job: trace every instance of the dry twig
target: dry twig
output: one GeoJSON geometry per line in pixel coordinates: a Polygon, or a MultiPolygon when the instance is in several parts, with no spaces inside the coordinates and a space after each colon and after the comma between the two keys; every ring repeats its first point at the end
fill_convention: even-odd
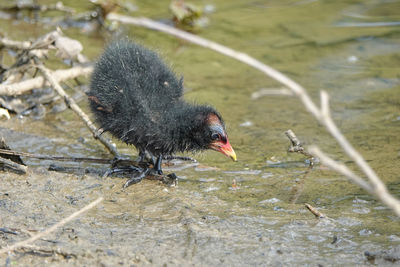
{"type": "MultiPolygon", "coordinates": [[[[17,83],[9,84],[0,84],[0,95],[17,95],[22,94],[36,88],[40,88],[51,85],[44,77],[40,76],[35,78],[25,80],[17,83]]],[[[86,64],[77,65],[69,69],[56,70],[52,74],[56,82],[60,82],[66,80],[75,78],[79,76],[84,75],[82,76],[89,75],[93,70],[93,63],[84,63],[86,64]]]]}
{"type": "Polygon", "coordinates": [[[24,174],[27,172],[27,168],[20,157],[17,155],[8,154],[9,151],[10,153],[10,149],[2,136],[0,139],[0,150],[2,150],[6,152],[4,153],[0,153],[0,169],[9,169],[19,174],[24,174]]]}
{"type": "Polygon", "coordinates": [[[70,157],[54,156],[38,154],[35,154],[23,152],[14,151],[5,149],[0,149],[0,156],[3,155],[10,155],[26,157],[39,159],[46,160],[62,161],[79,162],[91,162],[98,163],[111,164],[113,161],[113,159],[94,158],[80,157],[70,157]]]}
{"type": "Polygon", "coordinates": [[[46,230],[35,235],[28,239],[14,244],[8,247],[1,249],[0,250],[0,254],[7,253],[8,253],[17,249],[28,246],[31,243],[53,232],[58,228],[64,225],[83,213],[94,207],[102,201],[103,201],[103,197],[100,197],[78,211],[63,219],[59,222],[46,230]]]}
{"type": "Polygon", "coordinates": [[[289,129],[289,130],[285,132],[286,136],[288,137],[291,142],[291,146],[288,148],[288,152],[293,153],[300,153],[309,158],[310,162],[310,166],[314,165],[313,164],[313,156],[305,150],[301,143],[293,131],[289,129]]]}
{"type": "Polygon", "coordinates": [[[291,96],[293,96],[293,92],[290,90],[284,87],[283,88],[277,89],[273,89],[261,88],[261,89],[257,91],[252,93],[251,97],[252,99],[256,99],[260,98],[264,96],[272,95],[291,96]]]}
{"type": "Polygon", "coordinates": [[[59,248],[48,248],[31,245],[25,245],[18,248],[18,250],[20,250],[24,252],[25,253],[35,253],[46,254],[55,255],[53,254],[59,255],[65,258],[77,258],[77,255],[67,252],[64,251],[59,248]]]}
{"type": "Polygon", "coordinates": [[[27,171],[27,166],[22,165],[12,161],[11,160],[0,157],[0,168],[1,168],[9,169],[19,174],[25,174],[27,171]]]}
{"type": "Polygon", "coordinates": [[[293,187],[292,192],[293,194],[289,201],[292,203],[296,203],[296,202],[302,193],[304,188],[304,184],[306,179],[308,176],[314,165],[314,158],[310,153],[306,152],[300,141],[292,130],[289,129],[289,130],[285,132],[286,136],[288,137],[291,142],[291,146],[288,148],[288,152],[293,153],[300,153],[307,157],[309,160],[309,166],[304,174],[303,178],[299,181],[297,185],[293,187]]]}
{"type": "Polygon", "coordinates": [[[314,214],[317,218],[325,218],[325,215],[320,212],[315,208],[313,207],[309,204],[305,203],[305,205],[310,212],[314,214]]]}
{"type": "Polygon", "coordinates": [[[321,91],[321,109],[314,103],[304,88],[280,72],[248,55],[219,44],[161,23],[145,18],[138,18],[126,16],[114,13],[110,13],[106,18],[111,20],[144,27],[164,32],[177,37],[213,50],[238,60],[246,64],[255,68],[289,88],[303,103],[306,108],[329,132],[338,142],[349,157],[354,160],[360,169],[366,176],[371,184],[373,194],[385,204],[389,207],[400,217],[400,201],[392,196],[388,191],[386,187],[373,170],[364,159],[353,147],[347,140],[337,127],[330,116],[328,102],[329,97],[325,91],[321,91]]]}
{"type": "Polygon", "coordinates": [[[40,5],[33,2],[32,3],[28,1],[29,2],[19,2],[15,5],[14,6],[6,7],[0,9],[6,12],[18,12],[26,10],[27,11],[38,11],[42,12],[53,11],[59,11],[68,13],[72,13],[76,12],[72,8],[64,6],[62,2],[60,1],[55,4],[47,5],[40,5]]]}

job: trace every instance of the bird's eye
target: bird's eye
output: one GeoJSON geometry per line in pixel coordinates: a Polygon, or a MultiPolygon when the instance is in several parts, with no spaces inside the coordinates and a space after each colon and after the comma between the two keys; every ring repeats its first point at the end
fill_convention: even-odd
{"type": "Polygon", "coordinates": [[[220,139],[220,135],[218,133],[214,133],[211,135],[211,139],[214,140],[219,140],[220,139]]]}

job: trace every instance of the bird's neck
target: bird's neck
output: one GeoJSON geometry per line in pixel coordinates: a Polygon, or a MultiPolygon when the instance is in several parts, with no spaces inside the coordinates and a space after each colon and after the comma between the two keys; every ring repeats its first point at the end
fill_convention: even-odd
{"type": "Polygon", "coordinates": [[[205,116],[204,111],[201,106],[185,105],[176,110],[176,112],[170,118],[169,124],[170,134],[170,139],[176,146],[180,152],[189,151],[199,151],[207,148],[205,144],[202,143],[198,135],[199,135],[205,130],[206,124],[206,120],[205,116]]]}

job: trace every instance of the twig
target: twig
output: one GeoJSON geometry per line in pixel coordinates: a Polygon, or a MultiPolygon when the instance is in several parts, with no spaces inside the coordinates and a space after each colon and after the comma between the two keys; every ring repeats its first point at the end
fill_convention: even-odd
{"type": "MultiPolygon", "coordinates": [[[[0,95],[9,95],[9,96],[22,94],[36,88],[39,88],[51,85],[44,77],[40,76],[35,78],[30,79],[16,83],[10,84],[0,84],[0,95]]],[[[68,79],[72,79],[82,75],[89,75],[93,70],[93,63],[84,63],[86,64],[77,65],[69,69],[57,70],[52,73],[53,77],[56,82],[60,82],[68,79]]]]}
{"type": "Polygon", "coordinates": [[[11,160],[12,161],[18,164],[22,165],[26,166],[25,165],[21,158],[17,155],[13,155],[7,154],[8,151],[9,153],[11,149],[10,148],[3,137],[0,137],[0,149],[6,151],[6,153],[1,155],[0,156],[0,157],[11,160]]]}
{"type": "Polygon", "coordinates": [[[260,98],[264,96],[271,95],[276,95],[289,96],[293,96],[293,92],[290,90],[286,88],[276,89],[271,89],[264,88],[252,93],[251,97],[252,99],[256,99],[260,98]]]}
{"type": "Polygon", "coordinates": [[[16,5],[9,7],[4,7],[0,9],[6,12],[17,12],[25,10],[30,11],[38,11],[42,12],[51,11],[60,11],[68,13],[74,13],[74,9],[69,7],[64,6],[62,2],[60,1],[55,4],[47,5],[40,5],[33,3],[28,2],[28,3],[21,2],[16,5]]]}
{"type": "Polygon", "coordinates": [[[8,234],[18,235],[18,233],[10,229],[3,227],[1,227],[0,230],[0,232],[8,234]]]}
{"type": "Polygon", "coordinates": [[[305,150],[301,143],[293,131],[289,129],[289,130],[285,132],[286,136],[288,137],[291,142],[291,147],[288,148],[288,152],[293,153],[300,153],[304,155],[309,158],[310,162],[310,165],[313,165],[313,156],[305,150]]]}
{"type": "Polygon", "coordinates": [[[39,253],[52,254],[56,254],[64,257],[65,258],[73,258],[71,257],[77,258],[77,255],[63,251],[59,248],[51,249],[53,248],[45,248],[37,246],[31,245],[20,246],[22,247],[18,248],[19,249],[26,253],[39,253]]]}
{"type": "Polygon", "coordinates": [[[4,37],[0,37],[0,46],[1,48],[5,47],[11,49],[15,49],[22,50],[29,49],[32,43],[33,42],[27,41],[16,41],[8,39],[4,37]]]}
{"type": "Polygon", "coordinates": [[[61,30],[58,27],[58,29],[50,32],[42,36],[41,36],[33,42],[27,41],[17,41],[11,40],[5,37],[0,37],[0,47],[5,47],[10,49],[19,50],[24,50],[45,49],[49,49],[50,45],[54,43],[62,34],[61,30]]]}
{"type": "Polygon", "coordinates": [[[309,160],[309,166],[304,174],[302,178],[296,186],[294,186],[291,193],[293,193],[292,197],[290,198],[290,202],[292,203],[296,203],[298,199],[301,195],[303,191],[305,181],[312,169],[314,165],[314,158],[310,153],[306,152],[300,141],[292,130],[289,129],[289,130],[285,132],[286,136],[290,139],[291,145],[288,149],[288,152],[293,153],[300,153],[307,157],[309,160]]]}
{"type": "MultiPolygon", "coordinates": [[[[353,159],[360,169],[367,177],[371,183],[372,193],[377,197],[385,204],[393,210],[400,217],[400,201],[393,197],[388,191],[385,185],[379,178],[375,172],[368,164],[361,155],[357,152],[340,131],[337,127],[329,113],[329,99],[328,95],[325,91],[321,91],[321,112],[317,108],[318,113],[314,115],[320,123],[324,125],[335,139],[336,139],[348,156],[353,159]]],[[[347,178],[351,179],[350,177],[347,178]]]]}
{"type": "Polygon", "coordinates": [[[306,203],[305,204],[305,205],[310,212],[314,214],[317,218],[325,218],[325,215],[318,211],[317,209],[306,203]]]}
{"type": "Polygon", "coordinates": [[[213,50],[238,60],[246,64],[255,68],[289,88],[303,103],[306,108],[330,133],[338,142],[349,157],[353,159],[371,183],[373,188],[373,194],[394,211],[400,217],[400,201],[393,197],[388,191],[384,184],[364,159],[351,145],[337,127],[329,115],[328,96],[326,92],[321,91],[321,110],[316,106],[304,88],[280,72],[244,53],[241,53],[227,47],[203,38],[146,18],[137,18],[111,13],[106,17],[111,20],[118,21],[122,23],[140,26],[164,32],[177,37],[199,45],[213,50]]]}
{"type": "Polygon", "coordinates": [[[97,128],[91,121],[87,115],[83,112],[73,99],[69,97],[60,85],[55,79],[52,74],[50,70],[45,67],[38,59],[35,59],[37,66],[41,71],[46,79],[57,92],[60,96],[64,98],[64,100],[69,108],[70,108],[84,121],[86,125],[92,133],[94,137],[100,141],[115,157],[119,156],[119,152],[117,150],[115,145],[113,144],[102,135],[98,134],[97,128]]]}
{"type": "Polygon", "coordinates": [[[100,197],[78,211],[72,214],[68,217],[63,219],[59,222],[46,230],[35,235],[28,239],[14,244],[8,247],[1,249],[0,250],[0,254],[7,253],[26,246],[35,241],[53,232],[58,228],[64,225],[83,213],[94,207],[102,201],[103,201],[103,197],[100,197]]]}
{"type": "Polygon", "coordinates": [[[4,149],[0,149],[0,155],[6,154],[7,155],[13,155],[26,157],[39,159],[46,160],[62,161],[83,162],[91,162],[98,163],[111,164],[113,161],[113,159],[92,158],[80,157],[70,157],[54,156],[38,154],[35,154],[23,152],[13,151],[4,149]]]}
{"type": "Polygon", "coordinates": [[[19,174],[25,174],[27,171],[27,166],[22,165],[12,161],[11,160],[0,157],[0,167],[3,168],[8,168],[13,171],[19,174]]]}

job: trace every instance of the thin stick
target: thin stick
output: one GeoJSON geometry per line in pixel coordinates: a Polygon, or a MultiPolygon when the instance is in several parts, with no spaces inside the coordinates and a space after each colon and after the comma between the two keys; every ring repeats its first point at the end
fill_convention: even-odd
{"type": "Polygon", "coordinates": [[[84,121],[86,125],[92,133],[95,139],[98,139],[115,157],[119,156],[119,152],[117,150],[115,145],[113,144],[102,135],[99,134],[95,125],[91,121],[88,116],[84,113],[72,98],[68,96],[61,86],[55,79],[52,74],[50,70],[45,67],[38,59],[35,59],[37,66],[41,71],[46,79],[57,92],[60,96],[64,98],[64,100],[69,108],[70,108],[84,121]]]}
{"type": "Polygon", "coordinates": [[[103,197],[100,197],[78,211],[72,214],[68,217],[63,219],[59,222],[46,230],[35,235],[28,239],[14,244],[8,247],[4,248],[0,250],[0,254],[7,253],[19,248],[27,246],[28,244],[33,242],[53,232],[58,228],[64,225],[83,213],[94,207],[102,201],[103,201],[103,197]]]}
{"type": "Polygon", "coordinates": [[[338,142],[348,156],[354,160],[360,169],[367,177],[374,189],[373,194],[394,211],[400,217],[400,201],[393,197],[388,191],[384,183],[379,178],[374,171],[368,164],[361,155],[357,152],[340,131],[329,114],[328,100],[328,95],[324,92],[322,98],[322,109],[320,110],[310,97],[303,87],[280,72],[248,55],[244,53],[241,53],[227,47],[195,35],[146,18],[136,18],[113,13],[111,13],[106,17],[111,20],[118,21],[122,23],[136,25],[164,32],[177,37],[213,50],[233,58],[255,68],[289,88],[303,103],[307,110],[323,125],[338,142]]]}
{"type": "Polygon", "coordinates": [[[288,152],[293,153],[298,152],[296,153],[300,153],[304,155],[310,159],[310,165],[313,165],[313,156],[306,151],[297,137],[293,131],[289,129],[285,133],[291,142],[291,147],[289,147],[288,152]]]}
{"type": "Polygon", "coordinates": [[[27,171],[27,166],[22,165],[12,161],[12,160],[7,159],[0,157],[0,164],[4,167],[8,168],[20,174],[25,174],[27,171]]]}
{"type": "Polygon", "coordinates": [[[289,139],[292,145],[288,148],[288,152],[293,153],[300,153],[307,157],[309,160],[309,165],[307,169],[302,178],[296,186],[294,186],[292,190],[293,194],[289,201],[292,203],[296,203],[298,199],[301,195],[304,189],[304,184],[306,179],[310,173],[313,168],[314,164],[314,159],[313,155],[312,155],[305,150],[300,141],[292,130],[288,129],[285,133],[286,135],[289,139]]]}
{"type": "Polygon", "coordinates": [[[290,90],[286,88],[276,89],[269,89],[263,88],[253,93],[252,93],[251,97],[252,99],[256,99],[260,98],[264,96],[273,95],[292,96],[293,96],[293,92],[290,90]]]}
{"type": "Polygon", "coordinates": [[[310,212],[314,214],[317,218],[325,218],[325,215],[320,212],[315,208],[313,207],[309,204],[305,203],[305,205],[310,212]]]}
{"type": "Polygon", "coordinates": [[[72,8],[64,6],[62,2],[60,1],[55,4],[47,5],[40,5],[33,3],[29,3],[31,2],[25,3],[23,2],[13,6],[9,7],[4,7],[0,9],[6,12],[16,12],[25,10],[32,11],[39,11],[43,12],[52,11],[59,11],[69,13],[73,13],[76,11],[72,8]]]}
{"type": "Polygon", "coordinates": [[[53,254],[57,254],[64,257],[65,258],[70,258],[72,257],[77,258],[77,255],[63,251],[59,248],[51,249],[53,248],[48,248],[40,247],[32,245],[26,245],[18,248],[19,249],[26,253],[40,253],[53,254]]]}
{"type": "Polygon", "coordinates": [[[70,157],[54,156],[38,154],[35,154],[23,152],[14,151],[5,149],[0,149],[0,155],[2,154],[20,156],[45,160],[63,161],[84,162],[90,162],[99,163],[110,164],[114,161],[111,159],[92,158],[80,157],[70,157]]]}

